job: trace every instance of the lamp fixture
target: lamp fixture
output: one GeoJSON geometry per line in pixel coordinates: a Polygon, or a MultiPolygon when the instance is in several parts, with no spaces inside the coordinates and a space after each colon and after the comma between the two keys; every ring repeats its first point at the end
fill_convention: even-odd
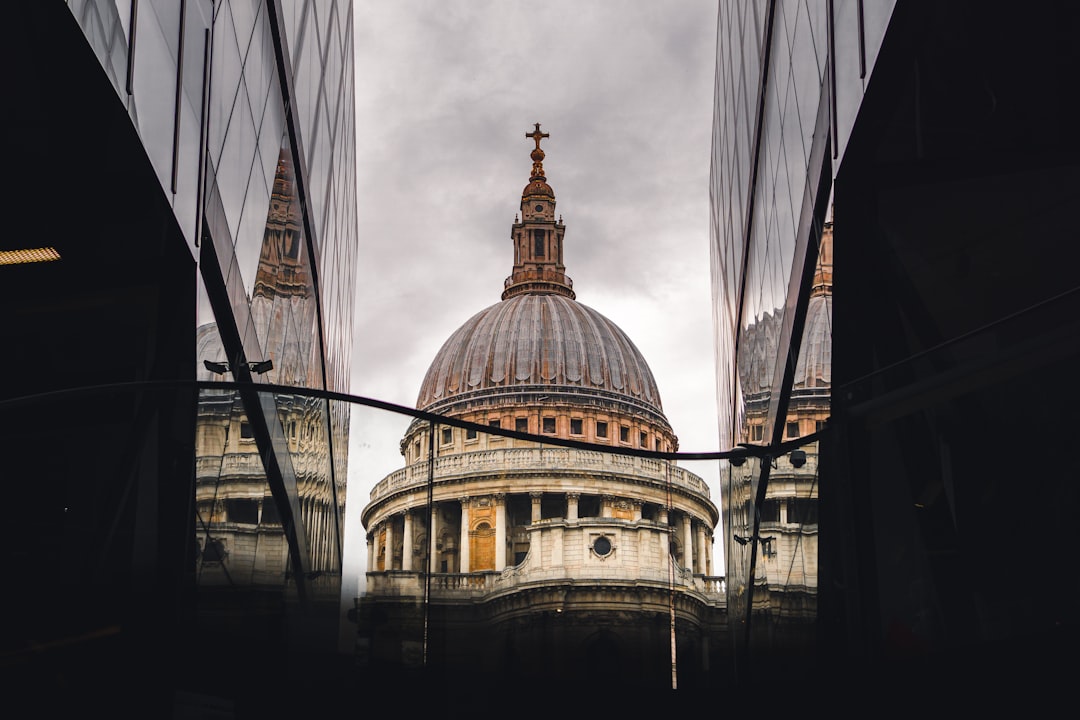
{"type": "Polygon", "coordinates": [[[271,359],[261,361],[248,363],[248,367],[251,372],[258,374],[263,374],[273,369],[273,363],[271,359]]]}
{"type": "Polygon", "coordinates": [[[230,371],[230,365],[226,362],[217,362],[208,360],[204,360],[203,363],[205,368],[211,372],[217,374],[223,374],[230,371]]]}

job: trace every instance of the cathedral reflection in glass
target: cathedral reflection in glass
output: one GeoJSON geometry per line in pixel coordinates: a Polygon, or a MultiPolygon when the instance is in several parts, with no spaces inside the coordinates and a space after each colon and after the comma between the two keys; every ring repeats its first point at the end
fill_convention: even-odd
{"type": "Polygon", "coordinates": [[[71,1],[14,5],[5,16],[13,30],[4,63],[13,69],[13,174],[21,179],[11,205],[20,209],[0,249],[20,258],[45,257],[34,248],[50,248],[49,262],[14,264],[3,280],[6,315],[4,377],[22,376],[0,392],[5,477],[35,478],[11,499],[40,511],[10,524],[11,537],[39,537],[45,551],[32,558],[7,543],[6,563],[30,582],[10,616],[20,618],[1,648],[41,698],[129,704],[146,711],[179,689],[238,699],[298,652],[337,653],[349,419],[349,404],[288,390],[348,392],[357,243],[352,15],[350,0],[118,0],[114,2],[71,1]],[[60,676],[71,678],[69,692],[53,692],[60,676]]]}

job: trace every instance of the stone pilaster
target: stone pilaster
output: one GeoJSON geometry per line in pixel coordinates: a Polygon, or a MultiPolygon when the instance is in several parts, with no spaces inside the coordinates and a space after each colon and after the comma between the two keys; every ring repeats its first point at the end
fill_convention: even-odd
{"type": "Polygon", "coordinates": [[[693,570],[693,544],[692,521],[691,517],[688,513],[683,515],[682,525],[683,541],[683,557],[680,562],[684,568],[693,570]]]}
{"type": "Polygon", "coordinates": [[[507,524],[506,507],[506,498],[505,494],[500,493],[495,495],[496,527],[495,566],[496,571],[501,571],[505,569],[506,563],[507,524]]]}
{"type": "Polygon", "coordinates": [[[531,523],[535,524],[540,521],[542,516],[541,511],[542,492],[530,492],[531,506],[531,523]]]}
{"type": "Polygon", "coordinates": [[[386,551],[385,570],[390,570],[394,569],[393,551],[394,545],[394,521],[395,515],[391,515],[385,520],[386,536],[386,551]]]}
{"type": "Polygon", "coordinates": [[[466,573],[470,572],[470,552],[469,531],[470,527],[469,516],[469,510],[470,500],[468,496],[460,497],[461,507],[461,529],[460,534],[459,573],[466,573]]]}
{"type": "Polygon", "coordinates": [[[695,566],[695,572],[699,574],[706,574],[706,533],[704,523],[700,522],[697,525],[697,554],[695,566]]]}
{"type": "Polygon", "coordinates": [[[404,510],[403,546],[402,569],[410,572],[413,568],[413,529],[412,522],[413,518],[411,510],[404,510]]]}
{"type": "Polygon", "coordinates": [[[438,515],[438,506],[434,504],[431,509],[428,540],[429,546],[429,556],[428,571],[434,573],[438,571],[437,543],[438,531],[437,523],[438,515]]]}

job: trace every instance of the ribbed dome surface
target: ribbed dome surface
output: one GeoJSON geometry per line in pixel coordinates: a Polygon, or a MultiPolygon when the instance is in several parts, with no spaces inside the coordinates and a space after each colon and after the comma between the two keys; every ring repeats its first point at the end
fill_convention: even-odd
{"type": "Polygon", "coordinates": [[[832,346],[831,295],[815,295],[809,300],[802,344],[794,376],[794,387],[831,387],[831,352],[832,346]]]}
{"type": "Polygon", "coordinates": [[[537,179],[530,182],[524,189],[522,195],[525,197],[537,195],[541,195],[554,198],[554,193],[549,184],[541,180],[537,179]]]}
{"type": "Polygon", "coordinates": [[[595,390],[622,395],[663,415],[659,394],[652,373],[639,351],[621,329],[598,312],[569,298],[554,294],[528,294],[510,298],[487,308],[473,316],[450,337],[435,357],[422,384],[417,403],[418,409],[426,409],[460,395],[486,389],[512,389],[517,386],[541,385],[569,387],[580,393],[595,390]]]}
{"type": "MultiPolygon", "coordinates": [[[[800,351],[793,379],[794,389],[813,388],[827,388],[831,386],[831,295],[819,294],[811,297],[809,301],[800,351]]],[[[778,360],[778,342],[782,313],[773,314],[767,313],[758,321],[744,330],[741,342],[746,351],[741,353],[740,378],[744,393],[753,394],[772,390],[775,372],[775,365],[778,360]]]]}

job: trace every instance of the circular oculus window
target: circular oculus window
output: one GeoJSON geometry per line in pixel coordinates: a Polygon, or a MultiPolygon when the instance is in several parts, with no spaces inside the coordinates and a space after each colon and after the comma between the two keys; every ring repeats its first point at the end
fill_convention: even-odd
{"type": "Polygon", "coordinates": [[[596,554],[602,557],[608,555],[612,550],[612,546],[610,541],[608,538],[601,536],[594,541],[593,545],[593,549],[596,554]]]}

